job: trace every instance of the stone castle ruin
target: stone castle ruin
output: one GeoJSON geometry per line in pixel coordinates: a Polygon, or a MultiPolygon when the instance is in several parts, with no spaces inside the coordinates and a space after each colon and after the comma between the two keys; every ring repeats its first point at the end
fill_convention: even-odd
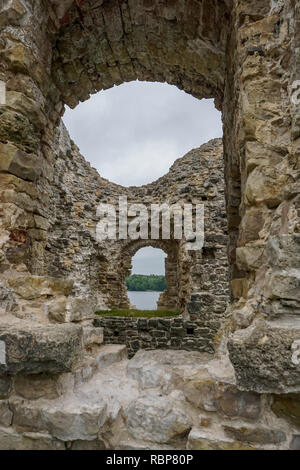
{"type": "Polygon", "coordinates": [[[0,449],[300,449],[300,138],[300,2],[296,0],[40,0],[4,0],[0,5],[0,449]],[[167,174],[148,186],[125,188],[103,179],[82,157],[61,122],[65,104],[73,108],[94,93],[133,80],[169,82],[197,98],[213,98],[223,117],[224,141],[213,140],[176,161],[167,174]],[[184,250],[184,242],[173,239],[97,241],[95,234],[97,219],[95,207],[100,203],[115,203],[120,195],[135,203],[203,203],[205,207],[205,243],[201,252],[184,250]],[[165,250],[168,290],[160,298],[159,307],[182,311],[182,317],[112,324],[94,318],[97,308],[129,307],[125,283],[135,251],[147,245],[165,250]]]}

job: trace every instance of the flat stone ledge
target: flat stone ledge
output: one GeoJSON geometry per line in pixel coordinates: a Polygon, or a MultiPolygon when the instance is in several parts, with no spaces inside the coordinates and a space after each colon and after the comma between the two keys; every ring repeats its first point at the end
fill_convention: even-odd
{"type": "Polygon", "coordinates": [[[240,389],[262,393],[299,393],[300,389],[300,318],[287,316],[275,321],[262,321],[256,322],[246,329],[236,331],[229,340],[228,345],[230,359],[234,367],[236,373],[237,383],[240,389]]]}
{"type": "Polygon", "coordinates": [[[0,321],[0,374],[37,374],[43,372],[56,374],[64,372],[68,372],[72,370],[82,350],[82,327],[73,324],[53,325],[43,325],[22,321],[6,321],[0,321]]]}

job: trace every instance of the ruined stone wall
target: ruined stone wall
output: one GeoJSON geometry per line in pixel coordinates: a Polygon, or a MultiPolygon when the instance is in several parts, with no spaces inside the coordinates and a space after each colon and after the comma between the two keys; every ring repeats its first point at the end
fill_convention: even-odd
{"type": "MultiPolygon", "coordinates": [[[[113,307],[128,308],[129,304],[125,283],[126,276],[130,274],[132,256],[143,246],[156,246],[167,252],[166,271],[168,290],[161,297],[159,304],[160,308],[179,310],[187,313],[186,306],[193,292],[206,291],[229,300],[228,268],[226,254],[227,241],[222,152],[221,140],[212,141],[175,162],[169,173],[153,183],[142,187],[125,188],[103,179],[84,159],[70,139],[62,123],[56,133],[55,158],[53,181],[49,206],[53,208],[47,221],[48,226],[43,271],[48,280],[40,280],[37,276],[27,275],[17,279],[10,294],[16,299],[13,308],[14,314],[22,317],[35,318],[41,321],[81,321],[92,317],[97,309],[113,307]],[[185,203],[205,205],[205,246],[203,252],[186,251],[184,241],[175,241],[171,230],[171,240],[108,240],[103,242],[96,240],[97,208],[100,202],[118,205],[120,196],[126,196],[129,203],[143,203],[149,211],[149,235],[150,227],[151,204],[179,204],[182,208],[185,203]],[[35,305],[31,302],[35,296],[35,305]]],[[[226,301],[222,310],[215,315],[221,319],[220,313],[224,314],[226,306],[226,301]]],[[[215,317],[213,305],[211,317],[215,317]]],[[[24,246],[23,251],[28,255],[24,246]]]]}
{"type": "MultiPolygon", "coordinates": [[[[166,350],[170,349],[214,353],[213,340],[216,333],[215,329],[211,330],[208,327],[208,322],[205,323],[205,327],[203,327],[203,319],[198,325],[197,321],[186,320],[181,317],[167,318],[141,318],[100,316],[94,320],[94,326],[104,328],[104,344],[125,344],[128,351],[128,357],[131,358],[140,350],[148,350],[161,349],[166,350]]],[[[209,308],[209,313],[212,315],[209,308]]]]}
{"type": "MultiPolygon", "coordinates": [[[[58,129],[65,102],[72,106],[97,90],[137,78],[147,80],[166,80],[197,96],[215,97],[219,107],[224,79],[224,56],[226,32],[214,27],[224,15],[228,20],[226,5],[221,2],[213,2],[215,16],[208,20],[207,12],[212,5],[186,5],[162,6],[155,2],[147,7],[147,23],[143,20],[144,3],[93,2],[63,2],[43,2],[7,1],[1,11],[1,78],[6,87],[6,104],[1,107],[1,189],[3,220],[1,231],[1,312],[10,311],[22,318],[33,318],[41,322],[48,321],[48,316],[54,310],[63,318],[79,320],[88,317],[96,306],[113,304],[110,296],[116,275],[114,271],[118,259],[112,260],[107,258],[104,247],[96,248],[92,236],[82,222],[87,211],[87,223],[94,226],[93,214],[81,206],[87,189],[82,180],[83,191],[78,188],[76,208],[72,206],[72,196],[61,181],[68,172],[73,193],[85,175],[73,175],[69,163],[63,154],[72,155],[68,143],[62,152],[59,142],[58,129]],[[96,298],[97,273],[109,272],[101,280],[102,286],[107,285],[107,294],[96,298]],[[203,38],[199,43],[198,34],[199,27],[203,38]],[[66,233],[66,228],[73,234],[71,240],[66,233]],[[76,221],[73,217],[73,213],[79,214],[76,221]],[[85,286],[81,279],[87,279],[85,286]]],[[[89,181],[91,194],[97,194],[96,200],[88,200],[86,204],[105,202],[111,190],[113,198],[118,187],[101,183],[105,195],[96,187],[100,182],[96,176],[89,181]]],[[[181,282],[183,307],[189,294],[189,268],[181,266],[179,276],[188,278],[181,282]]],[[[121,286],[117,275],[115,291],[121,286]]],[[[83,174],[88,171],[82,163],[83,174]]],[[[126,293],[122,285],[125,302],[126,293]]]]}
{"type": "MultiPolygon", "coordinates": [[[[0,376],[0,449],[65,450],[119,450],[209,450],[298,449],[299,439],[296,434],[296,417],[287,425],[281,417],[282,409],[280,402],[271,403],[268,396],[240,390],[236,386],[233,371],[228,360],[217,361],[213,356],[195,352],[162,350],[138,352],[130,361],[126,360],[126,348],[117,345],[101,346],[101,337],[94,334],[84,334],[84,345],[87,350],[84,364],[74,357],[74,351],[81,352],[78,341],[83,336],[80,325],[50,326],[38,332],[34,324],[28,325],[24,322],[22,328],[10,325],[7,338],[14,338],[21,333],[37,339],[35,354],[26,347],[19,351],[19,368],[29,366],[27,375],[0,376]],[[34,367],[43,368],[42,358],[53,353],[52,374],[34,374],[34,367]],[[55,355],[55,337],[61,329],[57,345],[70,345],[60,356],[55,355]],[[36,365],[31,359],[41,359],[36,365]]],[[[293,410],[297,404],[296,397],[293,402],[286,402],[293,410]]]]}
{"type": "Polygon", "coordinates": [[[299,387],[300,382],[299,365],[293,363],[292,354],[299,338],[299,242],[299,215],[298,211],[299,169],[299,139],[298,124],[299,104],[295,98],[298,87],[296,65],[299,60],[299,49],[294,45],[298,42],[299,2],[286,2],[252,1],[248,2],[236,2],[232,38],[237,46],[228,48],[227,61],[234,65],[231,76],[235,89],[227,83],[223,111],[232,123],[233,134],[225,125],[224,146],[226,173],[235,179],[235,188],[241,187],[241,203],[236,199],[234,185],[227,186],[228,213],[230,237],[236,238],[236,251],[232,247],[230,263],[236,263],[233,287],[237,301],[232,307],[231,331],[238,330],[229,339],[229,349],[240,386],[247,389],[269,392],[287,392],[299,387]],[[234,235],[233,226],[239,227],[239,231],[234,235]],[[237,212],[229,208],[236,205],[237,212]],[[277,351],[276,357],[270,351],[277,351]]]}
{"type": "Polygon", "coordinates": [[[150,185],[146,185],[138,188],[130,188],[129,201],[140,202],[146,205],[150,215],[150,207],[152,203],[184,206],[184,204],[193,204],[194,208],[198,204],[203,204],[205,217],[205,242],[203,250],[185,250],[185,240],[180,241],[174,240],[174,235],[171,227],[171,240],[151,241],[147,243],[143,240],[135,242],[124,242],[121,246],[120,262],[124,264],[126,269],[123,273],[123,280],[129,274],[128,267],[128,261],[135,253],[137,249],[148,245],[161,247],[168,255],[167,262],[171,262],[169,268],[166,272],[166,276],[176,273],[177,281],[173,279],[172,292],[173,304],[167,292],[160,300],[160,305],[168,306],[184,312],[191,294],[200,291],[210,291],[217,295],[229,296],[228,283],[228,269],[226,253],[227,241],[227,225],[225,211],[223,176],[222,145],[221,140],[216,139],[190,152],[185,156],[175,161],[170,169],[169,173],[150,185]]]}
{"type": "Polygon", "coordinates": [[[52,277],[67,279],[72,283],[72,293],[68,296],[61,296],[45,303],[44,308],[51,321],[77,321],[92,318],[97,309],[113,307],[126,308],[130,307],[125,284],[125,277],[130,274],[132,256],[143,246],[155,246],[164,250],[168,256],[166,261],[168,289],[159,299],[159,308],[179,310],[189,316],[190,310],[195,321],[201,322],[201,328],[209,328],[210,346],[208,350],[212,351],[213,337],[221,325],[229,299],[229,284],[226,251],[227,242],[222,153],[222,141],[217,139],[189,153],[174,163],[168,174],[151,184],[140,187],[124,188],[101,178],[98,174],[83,158],[76,147],[70,141],[65,129],[61,127],[58,137],[59,142],[55,172],[58,175],[52,203],[56,210],[54,215],[53,230],[50,230],[46,248],[47,252],[47,274],[52,277]],[[100,202],[118,204],[120,196],[127,196],[129,203],[143,203],[149,210],[149,227],[150,225],[150,206],[154,203],[178,204],[182,207],[185,203],[205,205],[205,244],[202,251],[186,251],[184,241],[173,240],[172,229],[170,240],[111,240],[100,242],[96,239],[97,207],[100,202]],[[199,301],[191,303],[191,295],[196,293],[203,298],[209,296],[209,313],[202,310],[199,301]]]}
{"type": "MultiPolygon", "coordinates": [[[[0,263],[1,281],[1,323],[4,324],[4,313],[13,313],[5,323],[1,346],[2,373],[1,377],[2,419],[5,429],[1,431],[3,447],[33,448],[37,445],[52,446],[87,439],[83,426],[80,436],[74,427],[71,434],[59,428],[60,419],[56,420],[57,404],[39,403],[32,398],[25,404],[17,398],[13,417],[10,411],[15,393],[9,375],[10,365],[24,358],[24,369],[13,378],[19,379],[35,356],[35,345],[43,345],[44,360],[54,359],[55,341],[49,339],[49,348],[45,347],[45,338],[34,325],[48,321],[45,302],[58,311],[61,321],[81,319],[83,301],[77,294],[89,297],[89,288],[67,276],[56,275],[61,269],[70,274],[70,259],[76,258],[72,252],[58,261],[54,246],[65,220],[56,221],[57,203],[69,215],[64,199],[59,180],[63,175],[54,171],[57,160],[57,131],[65,104],[74,106],[92,93],[125,81],[136,79],[165,81],[174,84],[197,97],[214,97],[223,114],[226,193],[229,236],[229,255],[234,301],[228,310],[228,323],[216,337],[217,356],[213,360],[213,376],[233,366],[233,393],[217,386],[208,395],[213,401],[211,421],[195,422],[183,425],[184,433],[194,426],[188,442],[181,444],[190,448],[237,448],[241,444],[224,436],[224,425],[230,434],[249,443],[259,430],[262,447],[299,448],[299,397],[300,377],[298,356],[300,335],[299,320],[299,61],[299,22],[300,8],[298,0],[217,0],[161,2],[157,0],[53,1],[6,0],[0,6],[0,80],[6,85],[6,101],[0,105],[1,205],[0,263]],[[240,422],[242,430],[230,429],[239,409],[245,405],[246,397],[259,403],[257,415],[240,422]],[[16,315],[19,323],[9,332],[8,324],[15,322],[16,315]],[[23,334],[29,340],[21,351],[23,334]],[[36,425],[38,434],[27,438],[36,425]],[[226,425],[223,410],[229,401],[233,406],[225,409],[226,425]],[[25,329],[25,318],[32,320],[25,329]],[[229,356],[232,365],[223,362],[229,356]]],[[[150,436],[141,423],[136,427],[135,409],[155,409],[162,425],[161,411],[170,400],[166,387],[163,398],[134,399],[130,413],[124,412],[130,430],[142,429],[148,439],[158,445],[156,433],[150,436]]],[[[181,393],[185,379],[181,376],[174,401],[176,429],[179,417],[186,414],[181,405],[187,406],[181,393]]],[[[185,394],[203,411],[207,403],[199,390],[207,390],[200,378],[195,391],[185,394]]],[[[67,344],[79,348],[70,331],[60,337],[67,359],[72,351],[67,344]]],[[[90,268],[112,269],[100,250],[97,263],[90,268]]],[[[65,417],[72,422],[85,417],[80,408],[75,418],[71,404],[65,417]]],[[[87,233],[85,251],[93,250],[93,239],[87,233]]],[[[62,413],[66,409],[60,395],[58,402],[62,413]]],[[[199,301],[198,309],[205,306],[205,297],[199,301]]],[[[100,410],[91,417],[99,422],[100,410]]],[[[53,325],[59,332],[67,325],[53,325]]],[[[48,369],[43,363],[39,371],[48,369]]],[[[86,274],[86,265],[79,268],[86,274]]],[[[87,440],[95,439],[96,431],[87,440]]],[[[171,441],[164,436],[164,445],[171,441]]],[[[92,310],[94,301],[87,302],[92,310]]],[[[75,238],[72,250],[77,250],[75,238]]],[[[75,377],[70,363],[70,375],[75,377]]],[[[79,204],[76,212],[83,213],[79,204]]]]}

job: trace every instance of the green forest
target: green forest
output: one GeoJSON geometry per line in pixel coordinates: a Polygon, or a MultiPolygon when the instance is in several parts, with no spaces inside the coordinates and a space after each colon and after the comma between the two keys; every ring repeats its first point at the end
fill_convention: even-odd
{"type": "Polygon", "coordinates": [[[126,278],[126,286],[129,291],[156,291],[161,292],[167,290],[167,286],[165,276],[161,275],[132,275],[126,278]]]}

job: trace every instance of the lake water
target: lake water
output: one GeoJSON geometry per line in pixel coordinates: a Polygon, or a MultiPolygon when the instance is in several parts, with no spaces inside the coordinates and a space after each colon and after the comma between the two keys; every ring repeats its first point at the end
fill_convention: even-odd
{"type": "Polygon", "coordinates": [[[157,308],[157,302],[161,292],[153,292],[133,291],[128,291],[128,296],[130,301],[132,305],[136,306],[136,309],[141,310],[156,310],[157,308]]]}

